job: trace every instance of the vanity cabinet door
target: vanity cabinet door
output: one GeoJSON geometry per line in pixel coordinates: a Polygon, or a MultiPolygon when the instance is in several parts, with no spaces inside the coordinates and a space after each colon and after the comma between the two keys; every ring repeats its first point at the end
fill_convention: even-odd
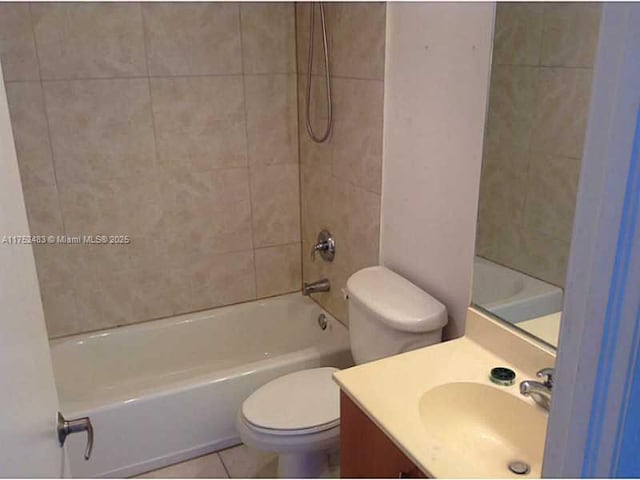
{"type": "Polygon", "coordinates": [[[341,478],[427,478],[415,465],[366,415],[345,393],[341,391],[341,478]]]}

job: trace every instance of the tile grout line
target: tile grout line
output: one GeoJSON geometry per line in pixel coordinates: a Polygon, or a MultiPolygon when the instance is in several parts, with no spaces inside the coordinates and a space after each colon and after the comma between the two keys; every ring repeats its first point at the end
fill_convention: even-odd
{"type": "Polygon", "coordinates": [[[58,203],[58,208],[62,224],[63,232],[67,234],[60,195],[60,190],[55,156],[53,148],[49,116],[48,112],[45,92],[42,77],[39,52],[38,46],[35,34],[33,19],[31,2],[29,2],[28,7],[32,38],[34,43],[34,48],[36,56],[36,61],[38,65],[39,84],[42,97],[42,101],[43,113],[45,118],[47,131],[47,137],[49,145],[49,152],[51,156],[51,160],[54,179],[54,184],[56,191],[58,203]]]}
{"type": "MultiPolygon", "coordinates": [[[[78,77],[58,78],[46,78],[42,77],[38,80],[32,79],[16,79],[5,81],[5,83],[34,82],[52,83],[57,82],[92,81],[121,80],[130,80],[152,78],[164,79],[179,78],[222,77],[244,76],[251,77],[282,76],[295,75],[304,77],[305,73],[296,71],[256,72],[251,73],[240,71],[241,72],[219,73],[183,74],[184,73],[159,75],[151,74],[146,75],[114,76],[78,77]]],[[[342,75],[332,75],[331,78],[336,79],[358,81],[384,82],[384,79],[376,78],[344,76],[342,75]]],[[[562,68],[578,70],[592,70],[592,67],[552,66],[541,66],[541,68],[562,68]]],[[[538,65],[532,65],[500,64],[499,66],[511,66],[536,68],[538,65]]],[[[313,74],[312,77],[320,77],[324,75],[313,74]]]]}
{"type": "MultiPolygon", "coordinates": [[[[46,125],[47,134],[47,138],[49,145],[48,149],[51,156],[51,165],[53,172],[53,177],[57,200],[57,205],[63,234],[67,235],[67,229],[64,215],[62,205],[60,185],[56,164],[56,157],[54,153],[51,131],[49,115],[47,107],[46,96],[44,86],[42,79],[41,65],[37,39],[36,39],[31,2],[28,3],[29,20],[38,69],[38,83],[41,96],[41,104],[46,125]]],[[[75,284],[71,284],[71,288],[74,295],[72,299],[72,309],[74,314],[77,315],[79,310],[77,301],[75,284]]],[[[36,261],[36,273],[38,271],[34,248],[34,261],[36,261]]],[[[51,327],[47,325],[47,336],[50,335],[49,331],[51,327]]],[[[99,311],[96,315],[100,316],[99,311]]],[[[44,305],[43,303],[43,314],[44,312],[44,305]]],[[[45,324],[47,323],[45,315],[45,324]]],[[[42,291],[40,295],[42,298],[42,291]]]]}
{"type": "Polygon", "coordinates": [[[278,75],[284,76],[287,75],[295,75],[297,72],[265,72],[245,73],[241,72],[221,73],[184,74],[181,73],[177,74],[155,75],[156,74],[140,75],[136,75],[81,77],[57,78],[40,78],[39,80],[31,79],[15,79],[7,81],[5,83],[28,82],[34,82],[39,81],[52,83],[57,82],[88,81],[123,80],[130,80],[152,78],[166,79],[177,78],[221,77],[245,76],[253,76],[258,77],[278,75]]]}
{"type": "MultiPolygon", "coordinates": [[[[359,81],[368,81],[379,82],[384,83],[384,78],[367,77],[363,77],[344,75],[337,75],[332,73],[331,76],[332,79],[348,80],[359,81]]],[[[295,72],[297,75],[306,77],[306,72],[300,71],[295,72]]],[[[324,78],[324,74],[313,73],[311,76],[314,77],[320,77],[324,78]]]]}
{"type": "MultiPolygon", "coordinates": [[[[239,300],[235,300],[231,303],[225,303],[217,304],[203,308],[191,309],[173,314],[164,315],[133,322],[127,322],[114,324],[80,332],[72,333],[67,333],[50,337],[50,340],[66,338],[80,334],[89,334],[117,328],[124,326],[128,326],[139,325],[160,320],[186,315],[196,314],[216,309],[245,304],[258,300],[263,300],[293,293],[299,293],[299,289],[295,291],[274,294],[270,294],[260,298],[261,299],[254,298],[239,300]]],[[[224,252],[227,253],[238,253],[247,252],[250,250],[240,250],[232,252],[224,252]]]]}
{"type": "MultiPolygon", "coordinates": [[[[149,63],[148,48],[148,39],[143,4],[139,2],[138,6],[140,17],[140,24],[143,40],[143,49],[145,65],[148,94],[149,107],[154,149],[153,156],[153,183],[158,187],[159,202],[159,206],[161,214],[160,221],[161,225],[165,224],[167,214],[165,201],[161,193],[162,189],[162,183],[166,178],[166,172],[161,172],[160,163],[160,151],[157,136],[156,118],[155,113],[149,63]]],[[[158,244],[152,241],[150,246],[156,250],[153,254],[165,256],[166,248],[165,244],[158,252],[158,244]]],[[[188,295],[192,296],[191,285],[187,289],[188,295]]],[[[193,298],[188,298],[187,303],[191,305],[193,298]]],[[[171,309],[173,314],[177,314],[176,309],[172,307],[171,309]]],[[[171,265],[171,271],[175,273],[174,267],[171,265]]],[[[135,176],[128,173],[128,178],[135,176]]]]}
{"type": "Polygon", "coordinates": [[[153,134],[154,140],[154,169],[157,174],[158,168],[158,161],[159,151],[157,139],[156,124],[155,115],[153,105],[153,99],[151,82],[151,78],[149,72],[149,65],[147,47],[148,42],[147,38],[144,12],[141,4],[138,3],[140,14],[140,19],[143,38],[143,44],[145,63],[145,68],[147,73],[146,77],[149,95],[149,101],[153,134]]]}
{"type": "MultiPolygon", "coordinates": [[[[61,182],[58,177],[58,169],[56,163],[56,158],[51,131],[51,124],[49,116],[49,111],[47,107],[47,97],[45,91],[44,81],[42,77],[42,71],[40,55],[37,38],[35,32],[32,9],[32,2],[28,2],[28,7],[29,19],[36,60],[38,67],[38,82],[42,99],[42,103],[43,113],[46,125],[49,148],[54,179],[54,184],[56,192],[58,209],[62,226],[62,230],[65,235],[69,234],[66,223],[60,186],[64,186],[64,182],[61,182]]],[[[78,315],[80,309],[78,301],[80,297],[77,293],[75,281],[72,281],[71,288],[74,295],[71,301],[73,315],[78,315]]],[[[103,321],[102,312],[98,309],[94,312],[100,325],[103,321]]],[[[50,328],[47,324],[47,336],[50,337],[50,328]]],[[[93,278],[92,271],[89,276],[93,278]]],[[[43,314],[45,309],[43,303],[43,314]]],[[[38,270],[36,261],[36,271],[38,270]]],[[[45,324],[47,318],[45,314],[45,324]]]]}
{"type": "MultiPolygon", "coordinates": [[[[104,179],[99,179],[91,178],[69,181],[60,180],[60,185],[84,184],[107,183],[125,181],[123,180],[132,179],[144,178],[148,175],[148,171],[143,173],[138,173],[125,176],[116,176],[104,179]]],[[[195,170],[191,172],[199,175],[225,171],[234,170],[248,170],[248,166],[223,166],[219,167],[212,167],[199,170],[195,170]]],[[[154,174],[153,180],[173,179],[171,171],[159,167],[154,174]]],[[[278,166],[293,165],[290,163],[280,163],[274,165],[278,166]]]]}
{"type": "Polygon", "coordinates": [[[535,65],[532,65],[536,68],[540,68],[542,61],[542,52],[544,39],[545,23],[545,7],[543,3],[541,6],[541,12],[539,33],[538,44],[537,56],[535,65]]]}
{"type": "Polygon", "coordinates": [[[245,142],[245,152],[247,161],[248,173],[249,207],[250,205],[250,222],[252,246],[252,255],[254,287],[254,299],[259,298],[257,276],[256,253],[255,227],[254,222],[254,200],[252,184],[252,163],[249,151],[249,139],[248,104],[246,82],[244,63],[244,39],[242,21],[242,8],[240,4],[236,4],[238,11],[238,19],[239,23],[241,67],[242,75],[241,75],[243,95],[244,124],[245,142]]]}
{"type": "MultiPolygon", "coordinates": [[[[322,172],[329,177],[331,182],[331,187],[333,187],[337,178],[334,174],[334,147],[333,143],[335,128],[335,123],[334,127],[325,143],[327,156],[326,160],[328,164],[327,172],[322,172]]],[[[314,75],[314,64],[312,63],[311,68],[306,68],[298,78],[303,75],[305,79],[304,90],[305,102],[307,89],[310,89],[309,104],[314,96],[312,80],[315,78],[324,84],[323,79],[326,73],[320,70],[314,75]]],[[[324,309],[333,314],[328,308],[331,303],[330,298],[334,293],[328,293],[329,298],[319,299],[312,299],[324,309]]],[[[333,276],[332,270],[327,271],[325,266],[320,266],[320,271],[326,273],[326,277],[331,280],[333,276]]],[[[301,250],[302,264],[305,265],[304,233],[303,232],[301,250]]],[[[332,81],[336,78],[334,74],[329,76],[329,85],[325,85],[325,92],[331,85],[336,86],[332,81]]],[[[315,38],[311,35],[309,30],[307,37],[307,43],[315,43],[315,38]]],[[[304,122],[311,121],[306,118],[307,112],[307,105],[305,104],[303,114],[304,122]]],[[[312,170],[314,175],[318,173],[314,171],[313,164],[305,162],[308,169],[312,170]]],[[[311,144],[312,148],[320,148],[312,139],[311,144]]],[[[331,49],[331,38],[329,33],[329,56],[331,49]]],[[[314,4],[309,4],[309,8],[314,8],[314,4]]],[[[333,121],[335,122],[335,109],[333,115],[333,121]]],[[[310,244],[314,244],[313,235],[310,244]]],[[[334,234],[335,236],[335,228],[332,228],[334,234]]],[[[333,197],[333,191],[329,194],[333,197]]],[[[309,271],[314,270],[310,266],[309,271]]],[[[307,27],[310,28],[310,22],[307,27]]],[[[328,61],[331,62],[331,56],[328,61]]],[[[322,65],[323,70],[325,65],[322,65]]],[[[339,316],[333,315],[337,318],[339,316]]]]}
{"type": "Polygon", "coordinates": [[[304,282],[304,255],[303,234],[304,228],[303,205],[302,198],[303,194],[302,169],[302,159],[300,119],[301,106],[300,97],[300,88],[299,84],[300,78],[298,61],[299,59],[298,51],[299,47],[298,36],[298,17],[297,13],[298,3],[293,3],[293,21],[294,25],[293,34],[295,56],[294,61],[296,97],[296,113],[295,117],[296,123],[296,146],[297,158],[296,164],[298,168],[298,205],[299,227],[299,244],[300,246],[299,265],[300,282],[298,286],[301,290],[304,282]]]}
{"type": "Polygon", "coordinates": [[[581,71],[593,70],[593,66],[569,65],[555,65],[537,64],[503,63],[495,63],[495,67],[527,68],[532,69],[555,69],[559,70],[564,69],[564,70],[581,71]]]}
{"type": "Polygon", "coordinates": [[[225,463],[223,458],[220,454],[221,451],[216,451],[218,452],[215,452],[225,472],[228,479],[230,479],[232,478],[230,474],[229,470],[225,463]]]}
{"type": "Polygon", "coordinates": [[[274,248],[283,247],[287,247],[297,245],[301,243],[301,241],[299,240],[297,241],[282,243],[271,244],[252,248],[255,250],[264,250],[274,248]]]}

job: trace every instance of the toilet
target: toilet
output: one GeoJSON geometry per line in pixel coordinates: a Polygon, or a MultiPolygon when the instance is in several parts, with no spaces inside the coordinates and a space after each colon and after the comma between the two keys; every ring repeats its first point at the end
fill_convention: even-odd
{"type": "MultiPolygon", "coordinates": [[[[256,449],[278,453],[278,476],[282,478],[316,478],[328,475],[328,453],[338,450],[340,434],[339,388],[331,376],[338,370],[332,366],[299,371],[278,378],[262,386],[246,399],[238,413],[236,424],[240,437],[245,444],[256,449]]],[[[443,328],[447,322],[447,314],[445,306],[409,281],[383,266],[376,266],[363,269],[353,274],[347,281],[349,332],[351,351],[356,365],[441,342],[443,328]]]]}

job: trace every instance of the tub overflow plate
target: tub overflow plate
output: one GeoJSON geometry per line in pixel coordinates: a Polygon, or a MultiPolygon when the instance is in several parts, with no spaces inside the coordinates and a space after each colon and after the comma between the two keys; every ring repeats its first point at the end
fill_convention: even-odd
{"type": "Polygon", "coordinates": [[[319,326],[322,330],[325,330],[327,327],[327,318],[325,314],[323,313],[321,313],[318,317],[317,322],[319,326]]]}

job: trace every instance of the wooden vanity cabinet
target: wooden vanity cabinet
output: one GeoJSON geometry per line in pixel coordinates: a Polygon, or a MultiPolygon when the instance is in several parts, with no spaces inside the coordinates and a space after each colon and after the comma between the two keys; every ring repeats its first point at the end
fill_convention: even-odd
{"type": "Polygon", "coordinates": [[[340,428],[341,444],[341,478],[427,478],[422,472],[367,416],[345,393],[341,390],[340,404],[341,412],[340,428]]]}

